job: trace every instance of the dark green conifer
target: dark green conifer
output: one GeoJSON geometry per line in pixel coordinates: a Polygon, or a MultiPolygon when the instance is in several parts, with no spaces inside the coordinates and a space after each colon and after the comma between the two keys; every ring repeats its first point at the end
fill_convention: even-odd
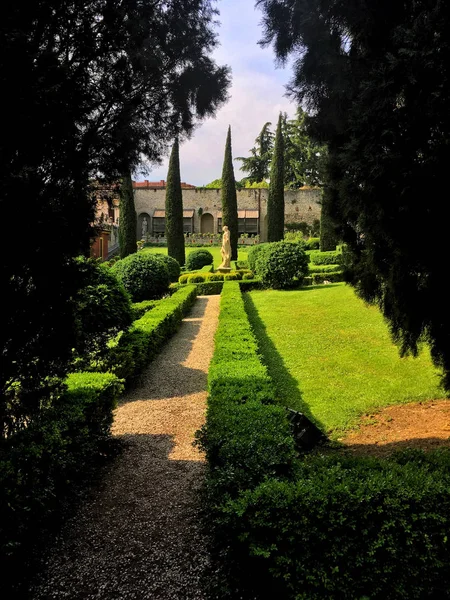
{"type": "Polygon", "coordinates": [[[282,116],[280,113],[275,137],[274,150],[270,173],[269,193],[267,209],[268,223],[268,241],[273,242],[283,240],[284,236],[284,147],[282,131],[282,116]]]}
{"type": "Polygon", "coordinates": [[[129,255],[137,251],[137,218],[134,201],[132,181],[131,175],[128,174],[123,177],[120,189],[120,202],[119,206],[120,210],[119,231],[119,238],[120,258],[124,258],[129,255]]]}
{"type": "Polygon", "coordinates": [[[225,151],[221,181],[222,181],[221,195],[222,203],[222,224],[228,226],[230,232],[231,254],[231,260],[237,260],[238,254],[238,223],[237,202],[236,185],[232,160],[231,135],[231,126],[229,126],[226,142],[225,151]]]}
{"type": "Polygon", "coordinates": [[[168,251],[168,255],[177,260],[181,267],[185,263],[185,244],[183,228],[183,207],[181,183],[179,155],[179,141],[176,137],[172,150],[168,169],[165,206],[166,222],[165,222],[168,251]]]}

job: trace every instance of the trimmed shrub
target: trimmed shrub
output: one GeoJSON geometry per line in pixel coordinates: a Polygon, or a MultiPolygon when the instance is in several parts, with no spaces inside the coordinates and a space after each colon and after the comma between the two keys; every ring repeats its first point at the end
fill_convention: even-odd
{"type": "Polygon", "coordinates": [[[163,261],[166,265],[168,270],[170,282],[174,282],[178,281],[181,271],[180,265],[176,259],[170,256],[158,253],[154,255],[154,256],[163,261]]]}
{"type": "MultiPolygon", "coordinates": [[[[13,560],[51,520],[74,490],[73,485],[75,481],[81,482],[97,465],[107,449],[105,444],[109,439],[114,409],[123,390],[123,382],[110,373],[74,373],[66,380],[67,388],[63,395],[53,401],[53,405],[41,411],[41,416],[20,432],[3,441],[0,459],[0,503],[2,518],[0,533],[0,546],[5,576],[2,585],[8,572],[7,565],[9,559],[13,560]]],[[[12,577],[17,577],[17,570],[13,569],[12,577]]]]}
{"type": "Polygon", "coordinates": [[[146,312],[150,310],[156,306],[159,300],[148,300],[138,303],[132,303],[133,316],[133,320],[136,320],[143,316],[146,312]]]}
{"type": "Polygon", "coordinates": [[[342,253],[337,251],[330,251],[324,252],[318,251],[314,251],[309,253],[311,263],[314,265],[332,265],[341,264],[342,260],[342,253]]]}
{"type": "Polygon", "coordinates": [[[206,265],[199,270],[202,272],[209,273],[213,272],[214,268],[212,264],[207,264],[209,265],[206,265]]]}
{"type": "Polygon", "coordinates": [[[387,460],[352,458],[338,454],[330,456],[310,456],[299,463],[299,474],[293,482],[267,480],[255,489],[247,491],[223,510],[220,532],[225,546],[229,540],[236,546],[235,558],[239,567],[261,592],[269,586],[272,596],[289,599],[316,600],[327,598],[419,599],[450,597],[450,552],[448,538],[450,523],[450,453],[446,451],[430,454],[409,451],[387,460]]]}
{"type": "Polygon", "coordinates": [[[118,261],[111,267],[111,271],[122,283],[132,298],[133,302],[160,298],[168,292],[170,282],[169,277],[168,268],[164,262],[151,254],[146,254],[139,253],[130,255],[123,259],[118,261]]]}
{"type": "Polygon", "coordinates": [[[186,270],[198,270],[207,265],[213,264],[213,255],[207,250],[203,249],[199,249],[189,253],[186,260],[186,270]]]}
{"type": "Polygon", "coordinates": [[[254,290],[260,290],[264,289],[264,285],[262,284],[261,280],[256,278],[254,279],[247,280],[244,278],[243,280],[239,282],[239,287],[240,285],[241,292],[245,293],[254,290]]]}
{"type": "Polygon", "coordinates": [[[310,274],[317,273],[330,273],[340,271],[342,270],[342,266],[338,264],[330,264],[318,265],[310,264],[309,268],[309,272],[310,274]]]}
{"type": "Polygon", "coordinates": [[[223,287],[223,281],[208,281],[201,283],[196,284],[197,290],[197,295],[220,295],[223,287]]]}
{"type": "Polygon", "coordinates": [[[224,281],[235,281],[240,280],[242,279],[242,275],[238,272],[231,272],[229,273],[225,273],[224,276],[224,281]]]}
{"type": "Polygon", "coordinates": [[[221,273],[210,273],[212,274],[208,275],[208,281],[214,282],[223,281],[224,279],[224,275],[221,273]]]}
{"type": "Polygon", "coordinates": [[[136,377],[159,352],[167,339],[176,332],[183,318],[187,313],[195,301],[197,295],[196,286],[186,285],[176,290],[171,296],[163,299],[151,310],[146,312],[141,318],[134,322],[131,328],[119,338],[102,365],[102,370],[111,371],[129,383],[136,377]]]}
{"type": "Polygon", "coordinates": [[[268,244],[262,253],[259,253],[256,263],[256,271],[265,286],[277,289],[286,289],[301,284],[302,280],[308,273],[308,265],[309,259],[302,246],[298,244],[281,241],[268,244]],[[294,277],[296,281],[294,284],[294,277]]]}
{"type": "Polygon", "coordinates": [[[304,242],[305,249],[308,250],[318,250],[320,246],[320,238],[310,238],[304,242]]]}
{"type": "Polygon", "coordinates": [[[178,282],[181,284],[187,284],[188,280],[191,275],[192,274],[183,274],[178,278],[178,282]]]}
{"type": "Polygon", "coordinates": [[[344,275],[342,271],[336,271],[338,272],[324,273],[326,274],[320,273],[314,273],[311,275],[313,284],[321,284],[325,281],[332,283],[340,282],[344,281],[344,275]]]}
{"type": "Polygon", "coordinates": [[[204,274],[197,273],[193,275],[191,275],[189,276],[187,282],[187,283],[192,284],[201,283],[205,282],[207,276],[204,274]]]}
{"type": "Polygon", "coordinates": [[[247,270],[248,268],[249,270],[249,265],[248,261],[236,261],[236,267],[238,270],[243,269],[247,270]]]}
{"type": "Polygon", "coordinates": [[[256,272],[256,262],[259,255],[268,245],[268,243],[262,243],[253,246],[249,249],[248,254],[248,265],[250,269],[254,272],[256,272]]]}

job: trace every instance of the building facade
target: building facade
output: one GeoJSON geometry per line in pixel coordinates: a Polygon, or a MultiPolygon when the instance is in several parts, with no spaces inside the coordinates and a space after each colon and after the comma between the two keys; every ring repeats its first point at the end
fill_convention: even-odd
{"type": "MultiPolygon", "coordinates": [[[[198,233],[215,234],[222,232],[222,218],[221,189],[196,188],[182,183],[184,234],[198,233]]],[[[139,240],[145,234],[151,237],[163,237],[165,233],[165,197],[166,191],[165,182],[147,182],[133,183],[137,221],[137,236],[139,240]]],[[[268,188],[250,188],[237,191],[238,219],[239,234],[258,235],[261,242],[267,240],[267,210],[268,188]]],[[[321,190],[317,188],[301,188],[303,189],[285,191],[285,224],[305,222],[312,225],[315,220],[320,219],[321,205],[321,190]]]]}

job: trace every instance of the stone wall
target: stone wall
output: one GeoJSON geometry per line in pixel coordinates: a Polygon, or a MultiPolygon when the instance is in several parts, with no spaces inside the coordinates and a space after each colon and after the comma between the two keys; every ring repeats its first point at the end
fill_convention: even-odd
{"type": "MultiPolygon", "coordinates": [[[[195,233],[220,233],[219,228],[220,224],[218,220],[221,216],[221,189],[210,189],[194,188],[196,189],[182,189],[183,201],[183,207],[186,211],[190,209],[193,210],[193,228],[195,233]],[[209,231],[212,227],[214,231],[209,231]]],[[[285,191],[285,223],[300,222],[304,221],[312,225],[313,221],[320,218],[321,189],[301,189],[285,191]]],[[[134,189],[135,205],[138,219],[137,228],[138,239],[141,238],[143,218],[147,218],[149,225],[149,234],[153,229],[153,218],[155,211],[164,211],[165,205],[165,188],[138,187],[134,189]]],[[[237,192],[238,211],[258,211],[258,231],[261,241],[267,240],[267,211],[268,189],[262,188],[258,189],[245,189],[237,192]]],[[[254,212],[249,216],[255,216],[254,212]]]]}

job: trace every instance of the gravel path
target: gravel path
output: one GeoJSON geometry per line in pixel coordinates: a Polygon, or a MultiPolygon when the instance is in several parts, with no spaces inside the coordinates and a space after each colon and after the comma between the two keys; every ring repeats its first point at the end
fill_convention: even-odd
{"type": "Polygon", "coordinates": [[[197,491],[203,481],[205,465],[203,456],[192,446],[193,434],[204,421],[206,404],[207,369],[213,352],[213,338],[217,326],[220,296],[204,296],[198,298],[188,318],[184,319],[180,329],[142,376],[140,385],[124,396],[116,412],[113,433],[125,442],[125,450],[113,464],[92,496],[66,525],[47,559],[45,572],[31,590],[31,599],[84,599],[188,600],[205,598],[200,581],[208,563],[207,542],[199,527],[197,491]]]}

